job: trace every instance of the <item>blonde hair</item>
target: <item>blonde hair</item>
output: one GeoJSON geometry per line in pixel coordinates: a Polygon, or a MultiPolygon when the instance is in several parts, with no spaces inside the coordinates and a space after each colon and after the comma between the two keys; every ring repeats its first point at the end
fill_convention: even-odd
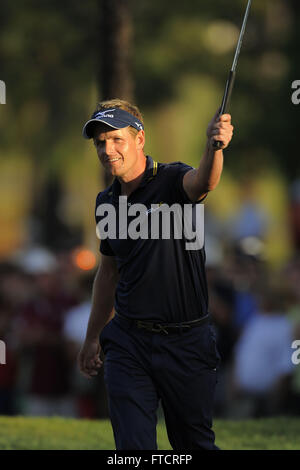
{"type": "MultiPolygon", "coordinates": [[[[126,111],[131,114],[138,119],[144,124],[143,119],[143,117],[138,107],[128,102],[128,101],[116,98],[116,99],[107,100],[99,102],[95,110],[95,112],[101,111],[114,107],[114,108],[118,108],[126,111]]],[[[129,130],[133,136],[137,136],[138,130],[130,126],[129,130]]]]}

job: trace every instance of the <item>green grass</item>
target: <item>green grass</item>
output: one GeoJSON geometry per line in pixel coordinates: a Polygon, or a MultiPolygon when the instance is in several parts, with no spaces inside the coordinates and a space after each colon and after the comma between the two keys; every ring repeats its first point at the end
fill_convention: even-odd
{"type": "MultiPolygon", "coordinates": [[[[95,421],[58,418],[33,418],[21,417],[0,417],[0,449],[15,450],[13,449],[32,450],[111,450],[115,448],[111,426],[109,420],[95,421]]],[[[300,450],[300,419],[283,417],[258,420],[234,421],[215,420],[214,428],[216,435],[216,443],[222,450],[239,450],[254,449],[277,450],[300,450]]],[[[159,450],[167,450],[171,448],[168,441],[163,420],[160,421],[157,429],[159,450]]]]}

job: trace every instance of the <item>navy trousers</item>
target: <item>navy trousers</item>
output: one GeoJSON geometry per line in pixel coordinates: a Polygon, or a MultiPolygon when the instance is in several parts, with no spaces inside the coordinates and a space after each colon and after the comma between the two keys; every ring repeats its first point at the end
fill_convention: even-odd
{"type": "Polygon", "coordinates": [[[214,443],[215,437],[212,427],[214,393],[217,380],[217,369],[220,358],[216,346],[215,335],[211,324],[206,323],[181,333],[153,333],[143,329],[139,329],[129,320],[115,316],[104,328],[100,336],[100,342],[105,355],[104,368],[104,377],[107,390],[110,416],[117,450],[157,450],[156,430],[158,405],[161,400],[169,440],[173,450],[209,450],[218,449],[214,443]]]}

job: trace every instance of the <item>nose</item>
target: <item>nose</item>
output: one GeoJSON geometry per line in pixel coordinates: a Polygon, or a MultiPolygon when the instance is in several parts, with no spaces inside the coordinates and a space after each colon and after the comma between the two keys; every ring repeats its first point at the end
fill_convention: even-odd
{"type": "Polygon", "coordinates": [[[109,155],[114,153],[114,144],[112,140],[111,139],[107,139],[105,143],[105,152],[108,156],[109,155]]]}

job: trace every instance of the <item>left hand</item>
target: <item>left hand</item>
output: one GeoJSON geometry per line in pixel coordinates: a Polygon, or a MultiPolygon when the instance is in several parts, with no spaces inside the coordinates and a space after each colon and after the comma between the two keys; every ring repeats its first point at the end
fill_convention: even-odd
{"type": "Polygon", "coordinates": [[[222,150],[227,148],[233,136],[233,132],[234,128],[231,123],[231,115],[227,114],[219,115],[219,109],[209,124],[207,130],[207,134],[209,146],[212,146],[213,141],[221,141],[223,145],[222,146],[222,150]]]}

